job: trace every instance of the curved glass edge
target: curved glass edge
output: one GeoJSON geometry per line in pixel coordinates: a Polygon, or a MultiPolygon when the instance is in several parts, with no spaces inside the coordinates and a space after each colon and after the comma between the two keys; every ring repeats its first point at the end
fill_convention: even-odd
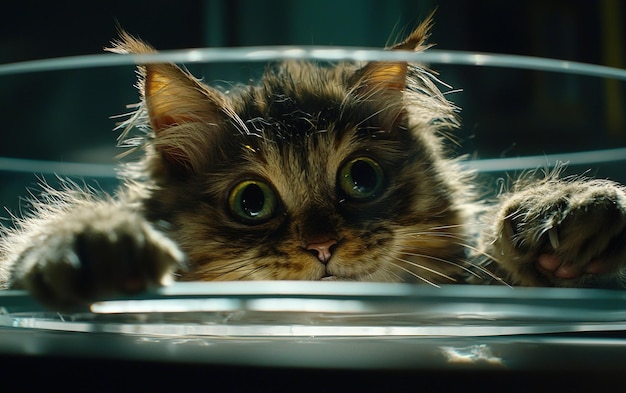
{"type": "MultiPolygon", "coordinates": [[[[459,161],[460,165],[470,170],[481,173],[520,170],[532,168],[548,168],[556,166],[560,163],[564,163],[570,166],[585,165],[605,163],[618,163],[626,160],[626,148],[609,149],[555,154],[547,155],[489,159],[468,159],[459,161]]],[[[0,157],[0,171],[24,173],[35,173],[98,178],[117,178],[116,165],[85,163],[74,163],[14,158],[0,157]]]]}
{"type": "Polygon", "coordinates": [[[607,66],[553,59],[528,56],[460,51],[432,50],[424,52],[393,51],[359,47],[303,46],[262,46],[257,47],[213,48],[202,48],[164,51],[159,53],[138,55],[102,54],[35,60],[0,65],[0,76],[38,72],[44,72],[82,68],[106,67],[158,63],[209,63],[232,62],[261,62],[287,60],[351,61],[403,61],[434,64],[449,64],[524,69],[582,75],[626,80],[626,70],[607,66]]]}
{"type": "MultiPolygon", "coordinates": [[[[555,72],[622,80],[626,80],[626,70],[612,67],[544,58],[503,54],[437,50],[431,50],[419,53],[366,48],[319,46],[265,46],[267,47],[203,48],[166,51],[153,54],[132,55],[108,54],[89,55],[47,59],[5,64],[0,64],[0,76],[76,69],[170,62],[181,63],[255,62],[285,60],[352,61],[403,61],[439,64],[482,66],[555,72]]],[[[478,172],[498,172],[543,167],[552,167],[560,162],[572,165],[583,165],[626,161],[626,148],[592,151],[551,155],[460,161],[461,165],[478,172]]],[[[5,171],[93,177],[116,178],[115,165],[57,162],[0,157],[0,170],[5,171]]]]}
{"type": "Polygon", "coordinates": [[[18,291],[0,292],[0,326],[23,329],[39,329],[74,332],[99,332],[167,336],[278,337],[338,336],[343,337],[366,336],[491,336],[575,332],[626,331],[626,292],[610,290],[547,288],[517,288],[490,286],[445,286],[438,288],[408,284],[337,282],[246,282],[178,283],[141,296],[107,300],[94,303],[90,308],[73,313],[61,314],[45,310],[25,293],[18,291]]]}

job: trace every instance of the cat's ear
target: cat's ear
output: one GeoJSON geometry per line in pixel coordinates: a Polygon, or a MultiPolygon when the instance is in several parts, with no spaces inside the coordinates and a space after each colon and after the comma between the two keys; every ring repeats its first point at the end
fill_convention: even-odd
{"type": "MultiPolygon", "coordinates": [[[[379,61],[375,61],[367,64],[355,74],[356,87],[367,93],[376,93],[380,92],[387,93],[402,92],[406,87],[406,83],[408,66],[407,62],[399,61],[395,62],[379,61]]],[[[425,50],[433,45],[425,44],[429,36],[433,23],[433,14],[429,15],[405,40],[385,49],[390,50],[399,50],[416,52],[420,52],[425,50]]]]}
{"type": "MultiPolygon", "coordinates": [[[[155,134],[154,146],[169,166],[178,172],[197,172],[207,159],[207,150],[212,138],[206,127],[222,123],[229,118],[226,102],[222,94],[210,88],[176,65],[159,63],[139,66],[139,79],[138,86],[147,110],[150,125],[155,134]]],[[[119,40],[114,42],[113,47],[106,50],[118,53],[147,54],[156,52],[152,47],[122,31],[119,40]]]]}
{"type": "MultiPolygon", "coordinates": [[[[407,83],[408,63],[403,61],[374,61],[368,63],[355,73],[352,80],[353,86],[357,95],[364,99],[383,99],[391,103],[396,102],[399,104],[397,109],[401,111],[400,104],[402,93],[407,87],[407,83]]],[[[433,14],[430,14],[404,41],[385,49],[390,50],[399,50],[417,52],[421,52],[432,46],[426,43],[430,33],[433,23],[433,14]]],[[[395,122],[402,115],[398,112],[395,122]]]]}

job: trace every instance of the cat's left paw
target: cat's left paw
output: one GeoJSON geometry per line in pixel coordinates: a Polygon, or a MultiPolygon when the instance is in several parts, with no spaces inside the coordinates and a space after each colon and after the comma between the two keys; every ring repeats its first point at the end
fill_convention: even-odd
{"type": "Polygon", "coordinates": [[[98,299],[127,294],[133,294],[171,282],[175,269],[181,268],[184,257],[175,244],[138,214],[117,209],[113,206],[104,205],[77,211],[41,229],[40,233],[32,239],[31,245],[18,255],[14,270],[15,282],[13,289],[27,289],[32,296],[52,309],[63,310],[84,306],[98,299]]]}
{"type": "Polygon", "coordinates": [[[600,281],[619,279],[620,273],[626,266],[626,192],[623,187],[608,181],[577,181],[571,182],[549,181],[514,193],[504,199],[497,216],[488,252],[499,262],[499,268],[507,273],[512,283],[517,285],[576,287],[598,286],[600,281]]]}

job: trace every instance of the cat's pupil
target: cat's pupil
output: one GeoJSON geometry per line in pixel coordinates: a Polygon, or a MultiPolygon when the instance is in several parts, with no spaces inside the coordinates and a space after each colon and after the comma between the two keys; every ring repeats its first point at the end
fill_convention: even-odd
{"type": "Polygon", "coordinates": [[[261,187],[256,184],[250,184],[242,191],[241,203],[241,207],[245,213],[251,217],[257,217],[262,210],[265,204],[265,195],[261,187]]]}
{"type": "Polygon", "coordinates": [[[267,183],[257,180],[246,180],[239,183],[233,187],[228,198],[228,202],[231,213],[238,219],[247,224],[251,225],[260,223],[273,217],[277,206],[277,198],[271,187],[267,183]]]}
{"type": "Polygon", "coordinates": [[[351,172],[351,177],[353,181],[353,186],[355,191],[362,193],[368,193],[376,188],[378,180],[377,179],[377,174],[374,168],[368,163],[364,161],[357,161],[352,165],[351,172]]]}
{"type": "Polygon", "coordinates": [[[371,198],[378,197],[384,185],[384,174],[381,167],[374,159],[367,157],[359,157],[348,162],[342,166],[339,172],[338,183],[343,193],[349,198],[354,201],[365,201],[371,198]]]}

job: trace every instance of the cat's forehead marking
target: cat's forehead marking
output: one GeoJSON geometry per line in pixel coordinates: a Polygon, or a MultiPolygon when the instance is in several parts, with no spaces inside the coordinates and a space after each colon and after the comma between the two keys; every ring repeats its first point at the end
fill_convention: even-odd
{"type": "Polygon", "coordinates": [[[389,121],[390,113],[397,114],[394,109],[397,102],[390,102],[391,96],[382,101],[370,91],[367,95],[355,88],[351,75],[357,70],[351,66],[323,67],[309,63],[297,63],[289,62],[267,71],[260,82],[232,96],[234,107],[250,132],[246,135],[239,135],[247,173],[267,179],[273,185],[289,211],[304,209],[316,203],[336,203],[337,194],[336,190],[337,174],[343,162],[358,154],[368,155],[375,151],[386,157],[408,147],[407,137],[398,135],[394,121],[389,121]]]}
{"type": "MultiPolygon", "coordinates": [[[[345,137],[337,142],[331,132],[319,133],[305,137],[300,143],[279,143],[267,139],[255,150],[255,154],[247,154],[248,169],[271,182],[276,189],[288,210],[297,210],[302,209],[313,203],[318,203],[323,200],[329,203],[334,202],[337,172],[341,164],[358,150],[359,145],[355,143],[354,131],[346,133],[345,137]]],[[[242,147],[249,152],[252,148],[248,144],[242,147]]]]}

